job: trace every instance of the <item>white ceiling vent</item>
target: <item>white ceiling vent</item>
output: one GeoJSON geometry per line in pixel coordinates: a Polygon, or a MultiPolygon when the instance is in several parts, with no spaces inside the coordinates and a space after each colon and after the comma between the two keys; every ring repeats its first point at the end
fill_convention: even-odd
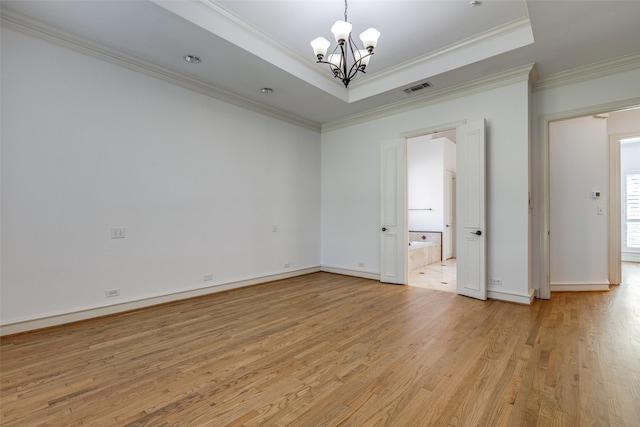
{"type": "Polygon", "coordinates": [[[412,86],[408,88],[404,89],[404,92],[409,94],[432,86],[432,84],[431,83],[427,81],[417,85],[412,86]]]}

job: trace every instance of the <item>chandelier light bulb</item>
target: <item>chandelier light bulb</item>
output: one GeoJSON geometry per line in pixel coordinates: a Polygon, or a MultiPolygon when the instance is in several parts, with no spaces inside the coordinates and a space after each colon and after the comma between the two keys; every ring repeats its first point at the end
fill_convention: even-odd
{"type": "Polygon", "coordinates": [[[361,50],[354,51],[355,57],[361,66],[364,66],[368,65],[371,56],[368,50],[359,49],[361,50]]]}
{"type": "Polygon", "coordinates": [[[380,35],[380,32],[374,28],[369,28],[360,34],[359,38],[360,38],[362,42],[364,47],[370,52],[376,47],[378,39],[380,35]]]}
{"type": "Polygon", "coordinates": [[[329,64],[331,69],[335,74],[335,72],[340,70],[341,69],[342,61],[342,55],[340,54],[331,54],[327,57],[327,61],[329,64]]]}
{"type": "Polygon", "coordinates": [[[322,60],[326,53],[331,43],[323,37],[319,37],[310,42],[310,43],[314,51],[314,55],[316,56],[318,60],[322,60]]]}
{"type": "Polygon", "coordinates": [[[349,38],[352,28],[352,24],[348,22],[339,20],[335,22],[331,29],[336,41],[340,44],[343,44],[349,38]]]}

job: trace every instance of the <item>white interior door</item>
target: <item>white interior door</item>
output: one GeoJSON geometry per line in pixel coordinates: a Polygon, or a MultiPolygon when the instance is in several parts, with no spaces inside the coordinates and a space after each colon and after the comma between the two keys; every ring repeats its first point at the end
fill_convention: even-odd
{"type": "Polygon", "coordinates": [[[456,156],[456,212],[457,224],[456,243],[457,265],[457,293],[463,295],[479,299],[486,300],[487,296],[486,277],[486,238],[485,215],[485,128],[484,119],[457,127],[456,156]]]}
{"type": "Polygon", "coordinates": [[[455,176],[454,172],[450,170],[445,170],[444,205],[444,212],[443,243],[443,261],[454,257],[453,245],[454,227],[454,213],[455,205],[454,201],[455,187],[455,176]]]}
{"type": "Polygon", "coordinates": [[[406,284],[407,271],[406,260],[408,250],[407,233],[405,233],[406,213],[406,144],[404,139],[380,141],[380,195],[381,199],[380,208],[380,245],[381,249],[380,260],[380,281],[387,283],[406,284]]]}

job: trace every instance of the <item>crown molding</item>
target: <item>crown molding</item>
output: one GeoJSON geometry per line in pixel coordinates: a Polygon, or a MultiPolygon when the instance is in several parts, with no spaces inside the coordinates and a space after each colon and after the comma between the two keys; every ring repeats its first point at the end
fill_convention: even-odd
{"type": "Polygon", "coordinates": [[[530,21],[528,16],[507,23],[444,47],[419,57],[406,61],[391,68],[377,72],[372,75],[367,75],[363,78],[352,83],[350,87],[355,88],[362,86],[374,84],[378,81],[390,75],[394,75],[432,61],[451,53],[466,47],[474,47],[488,40],[508,36],[513,33],[522,29],[531,27],[530,21]]]}
{"type": "MultiPolygon", "coordinates": [[[[328,77],[327,73],[320,71],[315,61],[311,61],[287,47],[287,46],[255,26],[243,20],[219,4],[212,0],[197,0],[200,5],[211,13],[228,22],[236,28],[240,29],[244,32],[251,35],[254,40],[259,40],[289,59],[298,63],[305,68],[309,72],[330,83],[334,86],[341,88],[341,84],[335,84],[333,76],[328,77]]],[[[162,2],[157,1],[157,4],[162,6],[162,2]]]]}
{"type": "Polygon", "coordinates": [[[214,0],[198,0],[186,2],[167,2],[163,0],[151,0],[152,2],[174,14],[256,56],[271,64],[343,101],[348,102],[348,93],[332,75],[322,72],[315,62],[310,60],[310,57],[304,57],[298,53],[252,24],[242,19],[214,0]]]}
{"type": "Polygon", "coordinates": [[[192,78],[118,51],[74,35],[45,24],[3,9],[0,18],[0,23],[3,27],[18,31],[25,34],[125,68],[211,97],[258,113],[318,132],[322,129],[320,124],[263,104],[235,94],[200,80],[192,78]]]}
{"type": "Polygon", "coordinates": [[[422,107],[473,94],[519,82],[528,81],[534,64],[528,64],[523,66],[515,68],[486,77],[474,80],[448,88],[443,89],[429,93],[410,99],[397,102],[381,107],[348,116],[340,119],[322,124],[322,132],[325,132],[347,127],[355,124],[362,123],[422,107]]]}
{"type": "Polygon", "coordinates": [[[533,86],[533,91],[536,92],[585,81],[616,74],[640,68],[640,52],[634,54],[616,58],[616,59],[604,61],[568,70],[537,80],[533,86]]]}

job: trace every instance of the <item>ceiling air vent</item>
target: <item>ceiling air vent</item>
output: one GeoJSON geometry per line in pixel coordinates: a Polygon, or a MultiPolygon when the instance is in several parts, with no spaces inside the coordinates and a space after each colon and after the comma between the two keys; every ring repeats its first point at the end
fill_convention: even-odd
{"type": "Polygon", "coordinates": [[[412,86],[408,88],[404,89],[404,92],[409,94],[432,86],[432,84],[431,83],[427,81],[417,85],[412,86]]]}

